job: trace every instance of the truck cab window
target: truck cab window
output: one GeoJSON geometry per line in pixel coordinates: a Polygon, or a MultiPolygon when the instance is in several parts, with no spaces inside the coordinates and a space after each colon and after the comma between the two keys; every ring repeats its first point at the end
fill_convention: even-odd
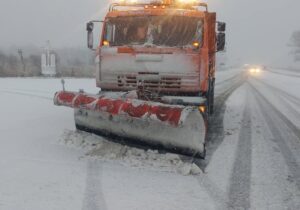
{"type": "Polygon", "coordinates": [[[194,41],[201,43],[202,42],[203,30],[203,22],[201,19],[194,17],[170,16],[150,16],[152,17],[143,16],[141,17],[121,17],[109,18],[109,19],[106,25],[105,35],[104,38],[110,42],[110,46],[114,46],[135,45],[139,46],[148,45],[174,47],[191,47],[194,41]]]}

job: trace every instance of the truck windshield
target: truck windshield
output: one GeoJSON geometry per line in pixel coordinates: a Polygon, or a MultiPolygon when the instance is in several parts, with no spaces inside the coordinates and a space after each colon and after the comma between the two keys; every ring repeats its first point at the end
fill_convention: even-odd
{"type": "Polygon", "coordinates": [[[144,16],[140,17],[119,17],[109,18],[106,23],[104,36],[104,40],[109,42],[109,46],[144,45],[150,45],[173,47],[191,47],[195,42],[199,43],[197,45],[201,46],[202,42],[203,32],[203,22],[201,19],[194,17],[170,16],[144,16]]]}

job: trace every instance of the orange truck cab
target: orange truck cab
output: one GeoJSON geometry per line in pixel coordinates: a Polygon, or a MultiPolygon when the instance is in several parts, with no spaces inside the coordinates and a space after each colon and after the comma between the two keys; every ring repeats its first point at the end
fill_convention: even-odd
{"type": "Polygon", "coordinates": [[[166,97],[171,98],[170,103],[174,104],[179,103],[199,106],[205,104],[206,113],[213,113],[213,102],[214,95],[216,52],[224,50],[225,44],[225,23],[216,22],[216,13],[208,12],[207,5],[193,0],[167,0],[163,1],[151,1],[147,3],[139,3],[135,1],[115,3],[111,5],[104,21],[92,21],[87,24],[88,38],[88,48],[96,50],[96,61],[97,65],[96,78],[97,85],[102,91],[115,92],[123,92],[135,90],[139,91],[140,98],[154,101],[166,97]],[[93,31],[95,22],[102,22],[102,32],[99,45],[94,49],[93,42],[93,31]]]}

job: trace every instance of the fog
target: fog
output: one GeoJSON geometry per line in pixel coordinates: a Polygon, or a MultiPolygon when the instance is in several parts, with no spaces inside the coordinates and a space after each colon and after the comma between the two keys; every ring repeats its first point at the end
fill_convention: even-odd
{"type": "MultiPolygon", "coordinates": [[[[296,0],[279,0],[275,1],[271,0],[209,0],[209,10],[218,12],[218,19],[227,22],[227,57],[231,62],[248,63],[261,63],[281,65],[283,64],[287,65],[291,62],[288,44],[292,32],[300,29],[298,22],[300,15],[298,11],[300,7],[300,1],[296,0]]],[[[50,40],[53,47],[85,47],[86,41],[85,24],[89,19],[102,18],[105,13],[107,7],[108,1],[98,0],[24,0],[0,0],[0,24],[1,28],[0,41],[0,49],[7,48],[13,46],[27,46],[31,45],[41,47],[45,45],[46,40],[50,40]]]]}
{"type": "Polygon", "coordinates": [[[218,19],[223,20],[228,24],[227,30],[228,56],[246,63],[263,63],[277,65],[290,65],[293,59],[289,53],[291,49],[287,46],[293,31],[300,30],[299,22],[300,18],[299,7],[300,9],[300,1],[296,0],[278,0],[274,1],[270,0],[210,0],[210,10],[218,11],[218,19]]]}

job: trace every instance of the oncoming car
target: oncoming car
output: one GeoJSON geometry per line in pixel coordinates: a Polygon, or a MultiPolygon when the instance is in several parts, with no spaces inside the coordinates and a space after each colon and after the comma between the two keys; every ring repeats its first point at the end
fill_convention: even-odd
{"type": "Polygon", "coordinates": [[[264,66],[258,65],[245,65],[245,67],[244,65],[245,69],[249,74],[254,75],[260,74],[265,68],[264,66]]]}

